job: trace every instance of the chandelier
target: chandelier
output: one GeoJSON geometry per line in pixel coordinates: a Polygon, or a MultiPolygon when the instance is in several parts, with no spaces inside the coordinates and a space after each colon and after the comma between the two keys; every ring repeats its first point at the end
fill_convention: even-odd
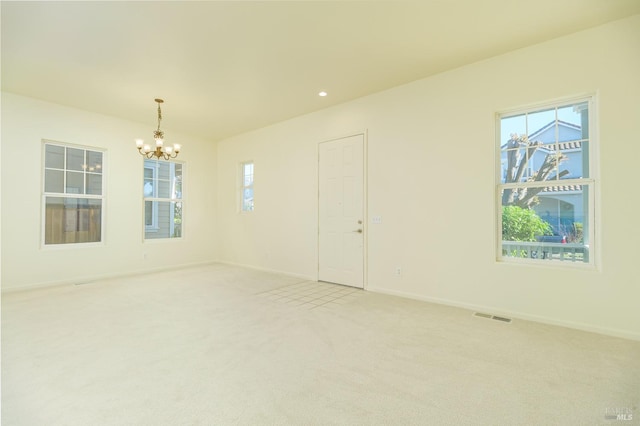
{"type": "Polygon", "coordinates": [[[142,139],[136,139],[136,145],[140,154],[149,159],[156,157],[160,159],[168,160],[172,158],[176,158],[179,153],[181,148],[181,144],[173,144],[173,146],[164,146],[164,134],[160,129],[160,123],[162,118],[161,111],[161,105],[164,101],[161,99],[155,99],[155,101],[158,105],[158,126],[156,132],[154,130],[155,148],[152,148],[149,144],[145,144],[142,139]]]}

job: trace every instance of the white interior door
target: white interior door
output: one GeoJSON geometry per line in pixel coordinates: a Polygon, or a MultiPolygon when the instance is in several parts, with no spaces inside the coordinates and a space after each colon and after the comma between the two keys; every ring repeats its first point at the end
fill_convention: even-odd
{"type": "Polygon", "coordinates": [[[364,136],[363,134],[321,143],[319,149],[319,280],[362,288],[364,288],[364,136]]]}

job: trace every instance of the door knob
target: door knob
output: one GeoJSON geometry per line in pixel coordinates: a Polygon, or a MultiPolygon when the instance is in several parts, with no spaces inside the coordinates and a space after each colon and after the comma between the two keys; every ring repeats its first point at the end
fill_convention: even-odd
{"type": "Polygon", "coordinates": [[[352,232],[362,233],[364,231],[361,229],[359,229],[352,232]]]}

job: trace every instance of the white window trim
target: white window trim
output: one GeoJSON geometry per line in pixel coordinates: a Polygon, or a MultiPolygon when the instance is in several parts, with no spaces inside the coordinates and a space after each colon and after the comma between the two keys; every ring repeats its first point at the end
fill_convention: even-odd
{"type": "Polygon", "coordinates": [[[600,213],[601,209],[600,194],[599,153],[599,134],[597,118],[598,98],[597,93],[587,93],[577,96],[556,99],[501,111],[495,113],[495,123],[496,135],[494,164],[495,198],[494,206],[496,227],[494,231],[496,262],[500,264],[517,264],[537,267],[565,269],[569,268],[599,270],[602,256],[601,251],[600,213]],[[542,261],[535,259],[502,256],[502,204],[501,189],[512,187],[535,186],[526,183],[518,184],[502,184],[501,144],[501,119],[545,109],[557,108],[580,102],[587,102],[589,106],[588,118],[589,122],[589,177],[577,179],[562,179],[569,184],[576,183],[589,185],[592,189],[588,194],[588,216],[590,225],[588,229],[589,241],[589,262],[553,261],[542,261]]]}
{"type": "MultiPolygon", "coordinates": [[[[106,227],[107,182],[106,176],[107,170],[107,149],[58,141],[47,139],[42,139],[41,144],[41,166],[40,170],[41,174],[41,219],[40,248],[44,250],[62,250],[95,247],[101,247],[105,245],[106,235],[105,231],[106,227]],[[102,168],[101,179],[102,195],[88,194],[72,194],[49,192],[45,192],[46,184],[45,176],[46,166],[46,145],[52,145],[67,148],[78,149],[102,153],[102,168]],[[71,243],[49,244],[45,244],[46,226],[46,197],[71,198],[98,199],[101,200],[101,222],[100,226],[101,238],[100,242],[87,242],[71,243]]],[[[66,188],[66,173],[63,173],[63,188],[66,188]]],[[[64,156],[65,167],[62,171],[66,171],[66,155],[64,156]]]]}

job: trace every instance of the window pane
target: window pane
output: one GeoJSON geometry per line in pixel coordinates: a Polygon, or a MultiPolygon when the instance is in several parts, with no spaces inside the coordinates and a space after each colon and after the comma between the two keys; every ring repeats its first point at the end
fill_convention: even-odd
{"type": "Polygon", "coordinates": [[[45,147],[45,167],[49,168],[64,169],[64,147],[46,144],[45,147]]]}
{"type": "Polygon", "coordinates": [[[154,226],[154,211],[153,213],[154,202],[150,201],[145,201],[145,225],[146,227],[150,227],[154,226]]]}
{"type": "Polygon", "coordinates": [[[143,189],[143,193],[145,197],[154,197],[154,184],[152,179],[145,179],[144,182],[143,189]]]}
{"type": "Polygon", "coordinates": [[[175,169],[173,179],[172,198],[177,199],[182,199],[182,178],[183,168],[182,164],[176,163],[172,163],[175,165],[175,169]]]}
{"type": "Polygon", "coordinates": [[[68,171],[66,174],[66,193],[73,194],[84,194],[84,173],[80,172],[74,172],[68,171]]]}
{"type": "Polygon", "coordinates": [[[531,140],[539,140],[545,143],[553,142],[555,139],[556,112],[555,108],[543,110],[526,114],[527,120],[527,134],[531,140]]]}
{"type": "Polygon", "coordinates": [[[103,168],[102,159],[103,155],[101,152],[91,151],[87,151],[87,171],[94,173],[102,173],[102,166],[103,168]]]}
{"type": "Polygon", "coordinates": [[[588,185],[547,185],[533,188],[504,189],[502,193],[502,255],[506,257],[517,257],[544,260],[555,260],[575,262],[588,262],[589,251],[588,236],[588,185]],[[528,205],[526,200],[535,200],[528,205]]]}
{"type": "Polygon", "coordinates": [[[589,177],[589,158],[588,154],[589,142],[588,103],[585,102],[558,109],[559,127],[558,149],[562,153],[565,160],[560,167],[561,171],[566,170],[567,172],[559,178],[574,179],[584,177],[589,177]]]}
{"type": "Polygon", "coordinates": [[[64,172],[60,170],[45,170],[45,192],[54,193],[64,193],[64,172]]]}
{"type": "Polygon", "coordinates": [[[72,148],[67,148],[67,162],[66,166],[67,170],[71,170],[80,171],[84,170],[85,166],[84,156],[85,152],[84,150],[72,148]]]}
{"type": "Polygon", "coordinates": [[[101,226],[102,204],[101,200],[91,200],[76,198],[46,197],[45,204],[45,244],[60,244],[93,242],[97,242],[101,241],[101,226]]]}
{"type": "Polygon", "coordinates": [[[584,177],[589,177],[584,175],[584,171],[588,171],[588,156],[583,154],[587,152],[585,149],[588,142],[586,141],[578,141],[562,142],[562,141],[558,144],[561,161],[559,164],[559,179],[576,179],[584,177]]]}
{"type": "Polygon", "coordinates": [[[182,199],[182,176],[178,177],[175,178],[174,185],[173,193],[172,197],[175,199],[182,199]]]}
{"type": "Polygon", "coordinates": [[[155,183],[154,179],[155,175],[155,169],[157,162],[149,160],[145,160],[144,174],[143,185],[143,193],[144,197],[155,197],[155,183]]]}
{"type": "Polygon", "coordinates": [[[170,181],[166,180],[158,180],[157,183],[157,193],[156,197],[161,198],[171,198],[171,188],[170,181]]]}
{"type": "Polygon", "coordinates": [[[540,147],[536,147],[534,144],[530,145],[529,154],[530,158],[529,167],[531,168],[533,180],[542,181],[555,180],[567,175],[568,171],[563,167],[566,162],[566,158],[562,152],[556,149],[557,145],[554,143],[549,145],[544,145],[540,147]]]}
{"type": "Polygon", "coordinates": [[[158,201],[152,202],[145,202],[145,219],[157,214],[157,223],[155,229],[146,229],[145,234],[145,239],[172,238],[178,238],[182,236],[182,202],[158,201]]]}
{"type": "Polygon", "coordinates": [[[170,176],[170,164],[172,163],[166,162],[157,162],[156,168],[157,172],[157,179],[162,180],[169,180],[170,176]]]}
{"type": "Polygon", "coordinates": [[[580,103],[566,106],[558,108],[558,120],[565,123],[580,127],[582,127],[583,123],[583,112],[588,110],[588,102],[582,102],[580,103]]]}
{"type": "Polygon", "coordinates": [[[88,173],[86,176],[86,193],[93,195],[102,195],[102,174],[92,174],[88,173]]]}
{"type": "Polygon", "coordinates": [[[245,188],[243,191],[243,197],[242,210],[245,211],[251,211],[254,209],[253,188],[245,188]]]}
{"type": "Polygon", "coordinates": [[[524,139],[514,133],[501,148],[501,177],[502,183],[520,182],[525,181],[528,176],[527,170],[529,167],[529,163],[526,159],[532,154],[527,152],[527,146],[526,139],[524,139]]]}
{"type": "Polygon", "coordinates": [[[500,123],[501,131],[501,140],[500,142],[502,149],[506,149],[506,145],[509,140],[514,135],[518,136],[527,134],[526,121],[526,117],[523,113],[523,115],[514,116],[510,117],[502,118],[500,123]]]}

